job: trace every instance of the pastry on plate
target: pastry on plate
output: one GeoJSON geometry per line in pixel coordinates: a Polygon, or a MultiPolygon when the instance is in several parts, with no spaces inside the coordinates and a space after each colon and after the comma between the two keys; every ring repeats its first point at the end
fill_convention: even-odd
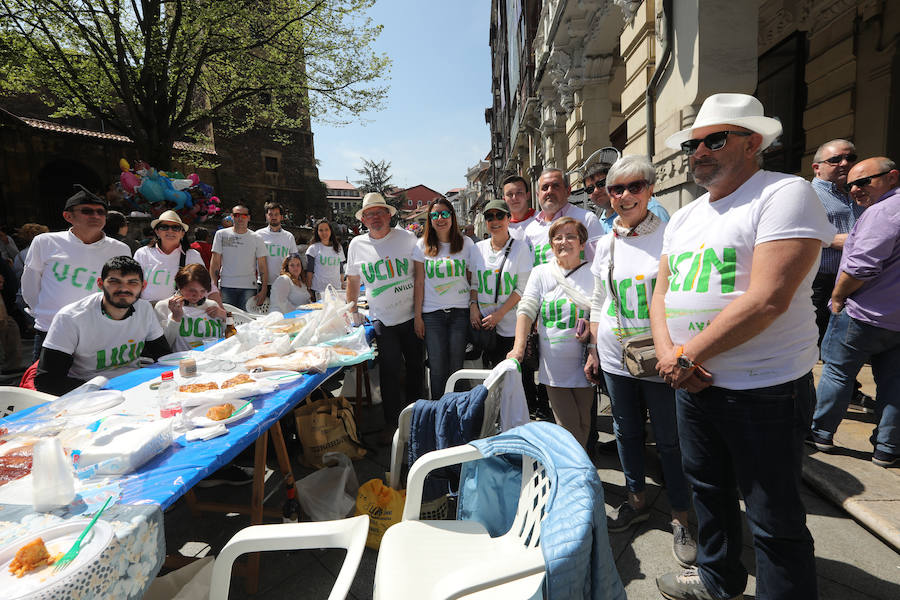
{"type": "Polygon", "coordinates": [[[9,571],[17,577],[21,577],[26,573],[46,565],[52,564],[54,561],[41,538],[38,538],[20,548],[16,553],[9,565],[9,571]]]}
{"type": "Polygon", "coordinates": [[[222,389],[227,389],[239,385],[256,382],[255,380],[245,373],[241,373],[232,378],[225,381],[221,386],[222,389]]]}
{"type": "Polygon", "coordinates": [[[179,387],[179,392],[190,393],[198,393],[213,390],[219,389],[219,386],[214,382],[206,382],[204,383],[195,383],[183,385],[179,387]]]}
{"type": "Polygon", "coordinates": [[[229,403],[224,403],[226,404],[211,407],[206,414],[207,418],[214,421],[221,421],[231,417],[234,412],[234,406],[229,403]]]}

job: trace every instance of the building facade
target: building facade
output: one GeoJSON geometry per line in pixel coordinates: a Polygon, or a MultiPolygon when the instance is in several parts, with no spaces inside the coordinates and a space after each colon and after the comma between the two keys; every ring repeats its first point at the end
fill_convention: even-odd
{"type": "Polygon", "coordinates": [[[331,216],[336,217],[341,216],[351,218],[355,218],[355,213],[362,207],[362,193],[352,184],[346,180],[322,180],[322,184],[325,185],[327,192],[327,199],[331,212],[331,216]]]}
{"type": "Polygon", "coordinates": [[[672,212],[703,192],[693,183],[685,156],[664,147],[666,137],[691,124],[704,99],[717,92],[739,92],[757,95],[769,115],[781,119],[785,133],[763,156],[765,168],[812,177],[811,158],[819,144],[838,137],[852,140],[863,157],[882,154],[900,159],[897,137],[889,135],[900,117],[900,22],[900,3],[875,0],[762,0],[739,2],[712,0],[492,0],[490,31],[493,104],[486,112],[492,135],[492,151],[507,173],[516,172],[533,180],[545,166],[570,171],[577,188],[580,168],[593,151],[610,144],[626,154],[649,154],[657,167],[656,197],[672,212]]]}

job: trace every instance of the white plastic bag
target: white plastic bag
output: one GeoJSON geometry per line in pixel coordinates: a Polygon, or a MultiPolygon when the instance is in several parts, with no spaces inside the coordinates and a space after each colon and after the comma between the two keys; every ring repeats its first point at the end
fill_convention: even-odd
{"type": "Polygon", "coordinates": [[[354,509],[359,485],[351,460],[344,453],[330,452],[322,455],[322,462],[327,466],[314,472],[295,483],[298,500],[304,512],[314,521],[336,520],[347,517],[354,509]]]}

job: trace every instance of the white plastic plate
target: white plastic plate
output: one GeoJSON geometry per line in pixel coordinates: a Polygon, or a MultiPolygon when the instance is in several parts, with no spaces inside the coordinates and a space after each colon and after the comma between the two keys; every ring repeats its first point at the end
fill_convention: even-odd
{"type": "MultiPolygon", "coordinates": [[[[95,561],[109,544],[113,535],[112,526],[106,521],[98,520],[82,543],[80,552],[73,562],[66,568],[55,574],[53,565],[48,565],[24,574],[20,579],[9,571],[9,565],[19,548],[39,537],[42,538],[51,556],[61,555],[68,551],[90,521],[86,519],[77,519],[23,536],[0,549],[0,588],[5,600],[15,600],[28,597],[39,592],[47,592],[58,587],[63,588],[67,580],[80,574],[95,561]]],[[[59,597],[66,596],[60,588],[59,597]]]]}
{"type": "MultiPolygon", "coordinates": [[[[203,406],[189,409],[188,416],[195,427],[205,427],[220,424],[227,424],[244,419],[255,413],[255,409],[251,403],[243,409],[226,419],[217,421],[207,418],[205,415],[210,406],[203,406]]],[[[238,404],[235,408],[239,408],[238,404]]]]}
{"type": "Polygon", "coordinates": [[[278,386],[293,382],[304,376],[300,372],[289,370],[275,370],[273,371],[265,371],[254,373],[251,376],[259,381],[274,384],[278,386]]]}

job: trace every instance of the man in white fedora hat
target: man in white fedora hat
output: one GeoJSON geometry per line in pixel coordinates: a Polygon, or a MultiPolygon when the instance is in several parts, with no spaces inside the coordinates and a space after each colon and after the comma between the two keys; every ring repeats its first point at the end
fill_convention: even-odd
{"type": "Polygon", "coordinates": [[[822,247],[835,236],[823,207],[809,183],[799,177],[766,171],[759,168],[758,155],[782,133],[778,120],[764,116],[762,104],[750,95],[726,93],[707,97],[692,126],[668,138],[666,144],[688,154],[694,181],[708,192],[674,214],[666,230],[651,312],[651,323],[661,376],[676,389],[677,420],[685,474],[693,487],[694,505],[698,520],[698,552],[696,567],[657,578],[660,593],[668,599],[716,600],[743,597],[748,572],[741,562],[742,545],[739,494],[744,498],[756,556],[756,599],[817,599],[814,551],[799,490],[803,442],[815,402],[812,369],[818,358],[817,333],[811,299],[811,286],[822,247]]]}
{"type": "Polygon", "coordinates": [[[346,300],[355,302],[359,295],[361,283],[364,283],[370,318],[373,322],[379,351],[380,387],[385,424],[379,440],[379,444],[389,444],[397,423],[400,411],[408,404],[424,396],[424,349],[422,340],[415,334],[413,298],[413,264],[412,255],[417,241],[415,235],[403,229],[390,227],[390,219],[397,212],[379,193],[367,193],[356,216],[368,229],[368,233],[354,237],[348,246],[346,300]],[[402,363],[405,367],[405,390],[401,386],[401,381],[397,374],[402,363]]]}

